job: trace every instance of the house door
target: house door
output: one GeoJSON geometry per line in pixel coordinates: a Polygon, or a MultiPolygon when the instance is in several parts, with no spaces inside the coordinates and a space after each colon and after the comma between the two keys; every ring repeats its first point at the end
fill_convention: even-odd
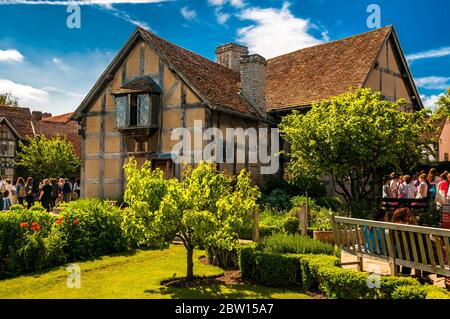
{"type": "Polygon", "coordinates": [[[157,168],[161,169],[164,173],[164,177],[167,178],[172,178],[173,176],[173,165],[172,160],[168,159],[169,160],[163,159],[165,160],[159,159],[156,159],[152,160],[152,168],[153,170],[157,168]]]}

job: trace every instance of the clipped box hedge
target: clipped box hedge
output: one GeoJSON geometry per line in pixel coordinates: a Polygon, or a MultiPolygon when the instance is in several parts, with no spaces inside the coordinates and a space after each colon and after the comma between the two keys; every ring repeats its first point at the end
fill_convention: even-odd
{"type": "Polygon", "coordinates": [[[241,248],[240,261],[240,267],[243,279],[252,280],[258,284],[273,286],[299,286],[308,291],[322,291],[328,298],[343,299],[450,299],[450,295],[442,288],[426,285],[421,285],[415,278],[384,276],[376,277],[370,274],[340,267],[340,259],[334,256],[326,255],[300,254],[282,254],[263,252],[251,247],[241,248]]]}

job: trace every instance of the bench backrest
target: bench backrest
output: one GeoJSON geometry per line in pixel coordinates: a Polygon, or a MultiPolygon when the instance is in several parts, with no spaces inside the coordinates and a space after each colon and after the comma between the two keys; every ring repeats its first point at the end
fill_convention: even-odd
{"type": "Polygon", "coordinates": [[[450,230],[436,228],[380,222],[336,216],[333,216],[333,230],[336,243],[342,250],[358,256],[369,256],[373,258],[395,263],[395,264],[446,276],[450,276],[450,246],[449,242],[450,234],[450,230]]]}

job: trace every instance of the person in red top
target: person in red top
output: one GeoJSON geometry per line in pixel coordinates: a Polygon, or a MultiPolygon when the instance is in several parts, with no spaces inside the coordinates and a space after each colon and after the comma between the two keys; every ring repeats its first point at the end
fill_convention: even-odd
{"type": "Polygon", "coordinates": [[[441,192],[445,198],[447,196],[449,185],[448,179],[446,174],[441,174],[440,178],[440,182],[438,183],[437,190],[438,193],[441,192]]]}

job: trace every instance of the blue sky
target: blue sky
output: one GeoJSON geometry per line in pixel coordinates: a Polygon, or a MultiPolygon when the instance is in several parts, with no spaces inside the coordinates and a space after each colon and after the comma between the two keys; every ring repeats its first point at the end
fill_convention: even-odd
{"type": "Polygon", "coordinates": [[[432,105],[450,84],[450,2],[446,0],[411,1],[363,0],[175,0],[170,1],[148,0],[81,0],[81,28],[69,29],[65,23],[68,17],[66,1],[42,0],[0,0],[0,91],[10,91],[19,97],[20,105],[57,114],[73,111],[138,24],[181,46],[214,60],[214,48],[222,43],[237,42],[249,46],[250,50],[268,58],[308,46],[349,36],[370,30],[366,22],[369,15],[366,8],[373,3],[379,5],[381,12],[381,26],[394,24],[398,33],[402,47],[409,60],[412,72],[426,105],[432,105]]]}

